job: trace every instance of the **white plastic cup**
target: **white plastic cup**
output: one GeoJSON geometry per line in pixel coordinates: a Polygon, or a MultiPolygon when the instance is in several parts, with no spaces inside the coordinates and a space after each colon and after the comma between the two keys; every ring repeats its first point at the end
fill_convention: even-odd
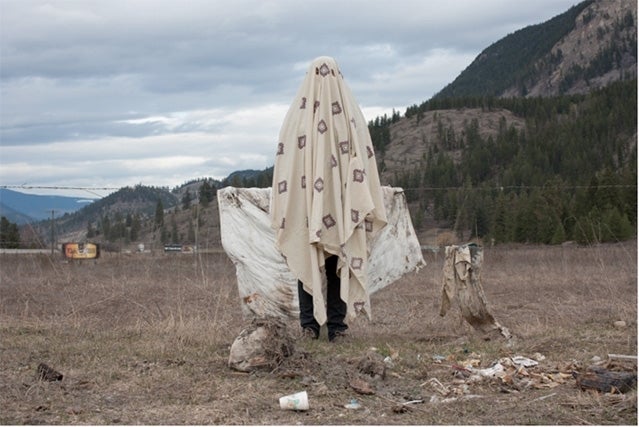
{"type": "Polygon", "coordinates": [[[279,399],[281,409],[285,410],[289,410],[304,411],[309,409],[308,395],[306,391],[303,391],[289,395],[284,396],[279,399]]]}

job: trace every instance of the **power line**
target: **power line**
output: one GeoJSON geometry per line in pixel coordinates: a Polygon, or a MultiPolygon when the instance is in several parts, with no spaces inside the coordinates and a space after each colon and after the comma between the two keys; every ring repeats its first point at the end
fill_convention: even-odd
{"type": "Polygon", "coordinates": [[[43,186],[21,185],[0,185],[0,188],[9,189],[9,188],[20,189],[36,189],[59,190],[80,190],[85,191],[99,198],[103,198],[103,195],[93,192],[100,190],[118,190],[121,188],[115,187],[82,187],[60,186],[43,186]]]}
{"type": "Polygon", "coordinates": [[[80,187],[58,186],[41,186],[19,185],[0,185],[0,188],[4,188],[7,189],[11,188],[30,189],[44,189],[67,190],[84,190],[88,191],[95,190],[119,190],[119,187],[80,187]]]}
{"type": "MultiPolygon", "coordinates": [[[[409,187],[401,187],[405,190],[459,190],[467,188],[473,190],[494,190],[527,189],[558,189],[562,190],[567,189],[577,189],[600,188],[604,189],[617,188],[636,188],[637,185],[620,184],[618,185],[563,185],[559,186],[547,185],[525,185],[503,186],[474,186],[470,187],[460,186],[443,186],[439,187],[431,186],[409,187]]],[[[82,190],[87,191],[110,190],[120,190],[120,187],[82,187],[60,186],[43,186],[21,185],[0,185],[0,188],[11,189],[9,188],[26,189],[42,189],[65,190],[82,190]]],[[[398,185],[391,185],[395,187],[398,185]]]]}
{"type": "Polygon", "coordinates": [[[475,191],[476,190],[490,190],[523,189],[557,189],[561,190],[570,189],[583,189],[596,188],[600,189],[619,188],[636,188],[638,185],[624,185],[618,184],[620,185],[563,185],[559,186],[547,185],[548,186],[540,185],[531,185],[509,186],[470,186],[472,187],[456,186],[430,187],[402,187],[403,190],[460,190],[467,189],[475,191]]]}

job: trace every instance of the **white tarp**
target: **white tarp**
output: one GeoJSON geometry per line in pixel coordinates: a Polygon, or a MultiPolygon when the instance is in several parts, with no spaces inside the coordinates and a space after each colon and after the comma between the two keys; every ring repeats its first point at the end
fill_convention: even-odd
{"type": "MultiPolygon", "coordinates": [[[[241,188],[227,187],[217,191],[220,215],[221,239],[224,250],[236,266],[239,293],[245,317],[297,317],[299,309],[297,294],[297,280],[290,272],[284,259],[275,246],[275,234],[270,225],[269,206],[271,188],[241,188]]],[[[370,243],[368,278],[369,294],[373,293],[387,286],[406,274],[425,266],[420,246],[413,228],[403,190],[399,188],[382,187],[388,223],[370,243]]]]}

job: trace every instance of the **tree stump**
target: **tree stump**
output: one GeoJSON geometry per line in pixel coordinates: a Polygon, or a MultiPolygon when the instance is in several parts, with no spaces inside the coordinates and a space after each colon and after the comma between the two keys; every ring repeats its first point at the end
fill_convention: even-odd
{"type": "Polygon", "coordinates": [[[510,332],[496,321],[488,309],[488,305],[481,282],[481,266],[483,262],[483,251],[480,246],[473,244],[459,246],[447,246],[445,250],[445,262],[443,270],[442,300],[440,310],[440,316],[445,316],[453,301],[457,301],[463,318],[474,328],[486,334],[492,334],[496,332],[508,339],[512,338],[510,332]]]}
{"type": "Polygon", "coordinates": [[[637,384],[637,374],[632,372],[612,371],[599,367],[592,367],[583,373],[572,373],[575,379],[578,387],[584,390],[590,389],[599,391],[604,393],[615,392],[625,393],[635,388],[637,384]]]}

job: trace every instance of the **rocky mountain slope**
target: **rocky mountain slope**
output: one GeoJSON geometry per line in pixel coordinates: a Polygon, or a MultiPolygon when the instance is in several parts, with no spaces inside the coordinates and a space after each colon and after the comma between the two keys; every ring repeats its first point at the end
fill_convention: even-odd
{"type": "Polygon", "coordinates": [[[386,142],[382,155],[382,181],[388,184],[397,182],[396,177],[411,168],[418,167],[430,151],[444,148],[455,161],[459,160],[466,136],[466,129],[473,120],[477,120],[480,135],[485,138],[490,135],[494,137],[500,125],[520,130],[525,128],[525,121],[509,110],[465,107],[463,102],[448,103],[447,99],[479,98],[483,97],[518,98],[546,97],[576,94],[585,94],[620,80],[637,79],[637,2],[625,0],[587,0],[546,22],[525,28],[507,36],[485,49],[456,79],[430,100],[408,108],[404,117],[389,125],[390,140],[386,142]],[[449,144],[452,136],[457,146],[449,144]]]}
{"type": "MultiPolygon", "coordinates": [[[[546,67],[545,72],[539,74],[530,82],[527,96],[546,96],[562,94],[586,93],[594,89],[606,86],[612,82],[637,76],[637,2],[627,0],[604,0],[594,2],[577,16],[574,29],[558,42],[544,58],[561,57],[560,61],[546,67]]],[[[516,88],[512,87],[503,92],[502,96],[516,96],[516,88]]],[[[543,70],[544,60],[540,60],[536,65],[543,70]]]]}
{"type": "Polygon", "coordinates": [[[637,78],[637,2],[627,0],[586,0],[544,23],[527,27],[505,37],[487,48],[450,84],[433,98],[476,96],[496,96],[500,97],[521,96],[550,96],[563,94],[586,93],[620,79],[637,78]]]}
{"type": "Polygon", "coordinates": [[[504,109],[500,109],[493,111],[484,111],[478,108],[455,109],[430,111],[424,114],[402,119],[390,128],[391,142],[388,146],[383,156],[383,165],[380,179],[384,183],[390,185],[396,181],[396,175],[419,166],[436,147],[445,147],[454,160],[459,160],[466,140],[466,129],[475,121],[480,137],[485,138],[491,136],[495,138],[501,126],[512,127],[521,130],[526,126],[523,119],[504,109]]]}

